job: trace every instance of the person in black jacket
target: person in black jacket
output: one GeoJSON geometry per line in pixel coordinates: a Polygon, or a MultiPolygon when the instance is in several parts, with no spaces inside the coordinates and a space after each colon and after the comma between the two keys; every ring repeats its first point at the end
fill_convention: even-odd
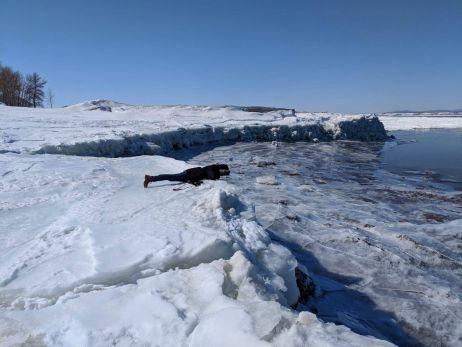
{"type": "Polygon", "coordinates": [[[197,167],[189,169],[177,174],[164,174],[153,176],[145,175],[144,184],[144,188],[147,188],[150,182],[165,181],[163,180],[171,181],[175,181],[193,184],[193,185],[198,186],[203,183],[202,180],[218,180],[221,176],[225,176],[229,175],[230,171],[228,165],[224,164],[216,164],[203,167],[197,167]]]}

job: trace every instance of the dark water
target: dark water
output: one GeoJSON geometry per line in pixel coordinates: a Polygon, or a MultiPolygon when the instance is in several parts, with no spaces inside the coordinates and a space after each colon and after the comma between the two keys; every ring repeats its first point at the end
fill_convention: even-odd
{"type": "Polygon", "coordinates": [[[383,168],[389,171],[397,174],[410,176],[415,175],[420,176],[425,179],[447,184],[457,190],[462,190],[462,129],[432,129],[434,130],[404,131],[397,131],[392,133],[396,138],[396,142],[386,144],[381,156],[382,160],[383,168]]]}

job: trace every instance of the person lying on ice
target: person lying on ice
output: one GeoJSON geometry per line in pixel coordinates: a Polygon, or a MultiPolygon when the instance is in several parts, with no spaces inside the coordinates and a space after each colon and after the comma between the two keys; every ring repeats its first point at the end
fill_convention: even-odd
{"type": "Polygon", "coordinates": [[[229,175],[230,171],[228,165],[224,164],[216,164],[203,167],[197,167],[189,169],[177,174],[165,174],[154,176],[145,175],[144,186],[147,189],[149,182],[165,181],[163,180],[171,181],[175,181],[193,184],[193,185],[198,186],[203,183],[202,180],[216,180],[223,176],[229,175]]]}

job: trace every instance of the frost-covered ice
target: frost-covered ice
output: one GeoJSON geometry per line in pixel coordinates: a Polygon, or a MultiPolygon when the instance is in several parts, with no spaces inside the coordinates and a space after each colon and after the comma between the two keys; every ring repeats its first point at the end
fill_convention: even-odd
{"type": "MultiPolygon", "coordinates": [[[[415,341],[406,333],[421,323],[422,333],[432,337],[421,317],[425,312],[418,304],[434,300],[430,312],[435,313],[447,305],[459,306],[457,238],[458,220],[451,217],[451,198],[446,196],[439,206],[428,202],[429,219],[442,214],[451,218],[443,224],[419,226],[415,235],[415,221],[388,220],[389,207],[383,203],[378,223],[375,214],[366,208],[363,216],[358,209],[359,203],[342,190],[335,196],[331,183],[339,179],[340,166],[328,168],[333,175],[325,178],[321,171],[310,180],[287,190],[287,194],[303,194],[311,199],[306,211],[322,210],[320,217],[311,212],[310,219],[290,204],[290,196],[279,196],[282,189],[289,188],[289,181],[275,172],[277,167],[269,163],[258,168],[266,174],[243,176],[237,158],[229,181],[207,182],[199,188],[160,182],[147,189],[142,188],[143,174],[174,173],[190,167],[191,163],[159,156],[116,158],[82,157],[32,153],[58,153],[109,156],[163,153],[176,149],[195,145],[257,140],[279,141],[383,138],[382,124],[372,117],[287,112],[252,113],[233,107],[140,107],[111,102],[96,101],[53,110],[0,107],[0,345],[103,346],[112,345],[207,346],[306,346],[389,346],[391,341],[402,344],[415,341]],[[385,312],[396,297],[381,301],[393,292],[383,286],[391,270],[406,275],[415,272],[417,280],[404,288],[424,293],[422,301],[404,300],[413,293],[404,291],[397,319],[410,321],[412,327],[402,332],[395,319],[385,312]],[[295,272],[296,267],[312,275],[316,285],[315,297],[306,305],[300,304],[295,272]],[[297,246],[290,243],[297,224],[301,225],[309,220],[311,233],[297,236],[297,246]],[[322,266],[331,272],[317,271],[306,251],[322,257],[322,266]],[[353,268],[364,281],[347,283],[338,278],[356,275],[344,270],[353,268]],[[388,223],[398,226],[400,231],[381,235],[388,223]],[[419,261],[437,266],[433,272],[425,272],[419,261]],[[382,247],[386,256],[384,263],[373,257],[382,247]],[[342,267],[351,245],[352,265],[342,267]],[[288,208],[283,219],[273,218],[281,209],[288,208]],[[425,287],[428,276],[433,276],[439,280],[425,287]],[[268,206],[268,194],[278,202],[268,206]],[[374,261],[374,267],[367,271],[367,261],[374,261]],[[417,315],[413,321],[402,311],[417,315]],[[334,220],[334,225],[328,227],[326,220],[334,220]],[[327,249],[335,249],[334,253],[321,253],[327,249]],[[367,279],[378,280],[372,286],[367,279]],[[249,186],[256,192],[249,195],[249,186]],[[453,274],[446,270],[453,265],[453,274]]],[[[454,327],[461,311],[448,314],[438,331],[447,334],[449,341],[456,341],[459,333],[454,327]]],[[[324,160],[321,155],[310,159],[315,167],[324,160]]],[[[295,180],[299,173],[293,169],[285,174],[295,180]]],[[[285,146],[271,146],[272,150],[279,150],[285,146]]]]}
{"type": "Polygon", "coordinates": [[[462,128],[462,113],[453,113],[455,114],[447,113],[385,113],[379,115],[379,118],[388,131],[401,130],[424,129],[439,128],[462,128]]]}
{"type": "Polygon", "coordinates": [[[142,173],[176,172],[187,167],[184,162],[157,156],[113,159],[46,155],[41,156],[2,154],[1,179],[0,306],[0,339],[2,345],[34,342],[60,346],[111,345],[182,345],[203,346],[268,345],[284,346],[309,344],[326,346],[371,344],[384,346],[388,343],[357,335],[344,327],[322,322],[311,313],[290,310],[299,297],[294,272],[297,262],[293,254],[286,248],[272,241],[266,231],[256,222],[252,210],[225,181],[207,183],[197,188],[158,183],[150,189],[144,189],[141,184],[142,173]]]}
{"type": "Polygon", "coordinates": [[[270,233],[272,238],[291,249],[298,261],[307,266],[319,293],[309,303],[323,320],[346,325],[356,332],[370,334],[378,337],[382,335],[400,345],[453,346],[462,344],[462,258],[461,253],[462,209],[462,193],[440,183],[428,180],[428,174],[415,172],[412,176],[396,175],[384,170],[379,159],[381,151],[386,150],[389,144],[377,143],[337,142],[316,144],[281,144],[276,148],[268,144],[243,144],[218,148],[193,158],[192,163],[230,162],[233,174],[229,180],[230,184],[238,185],[242,190],[241,197],[254,202],[257,221],[270,233]],[[258,185],[260,177],[270,177],[269,181],[278,181],[278,185],[258,185]],[[258,164],[263,160],[274,164],[264,166],[258,164]]]}
{"type": "Polygon", "coordinates": [[[275,176],[271,175],[267,176],[260,176],[256,177],[256,181],[258,184],[271,185],[278,185],[279,183],[276,178],[275,176]]]}
{"type": "Polygon", "coordinates": [[[171,151],[196,145],[229,143],[244,141],[308,141],[316,138],[321,140],[344,139],[369,140],[381,140],[387,138],[383,126],[375,116],[344,116],[336,114],[310,113],[294,114],[290,111],[276,111],[264,113],[246,112],[237,107],[167,106],[132,106],[104,101],[83,103],[65,108],[51,109],[34,109],[0,106],[0,153],[11,152],[19,152],[103,156],[110,157],[129,156],[147,154],[165,154],[171,151]]]}

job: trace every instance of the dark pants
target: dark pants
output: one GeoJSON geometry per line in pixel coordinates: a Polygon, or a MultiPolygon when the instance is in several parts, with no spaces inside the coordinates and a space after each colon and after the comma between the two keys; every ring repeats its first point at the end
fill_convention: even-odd
{"type": "Polygon", "coordinates": [[[163,174],[155,176],[149,176],[149,182],[168,181],[175,181],[187,183],[189,180],[185,173],[181,173],[177,174],[163,174]]]}

